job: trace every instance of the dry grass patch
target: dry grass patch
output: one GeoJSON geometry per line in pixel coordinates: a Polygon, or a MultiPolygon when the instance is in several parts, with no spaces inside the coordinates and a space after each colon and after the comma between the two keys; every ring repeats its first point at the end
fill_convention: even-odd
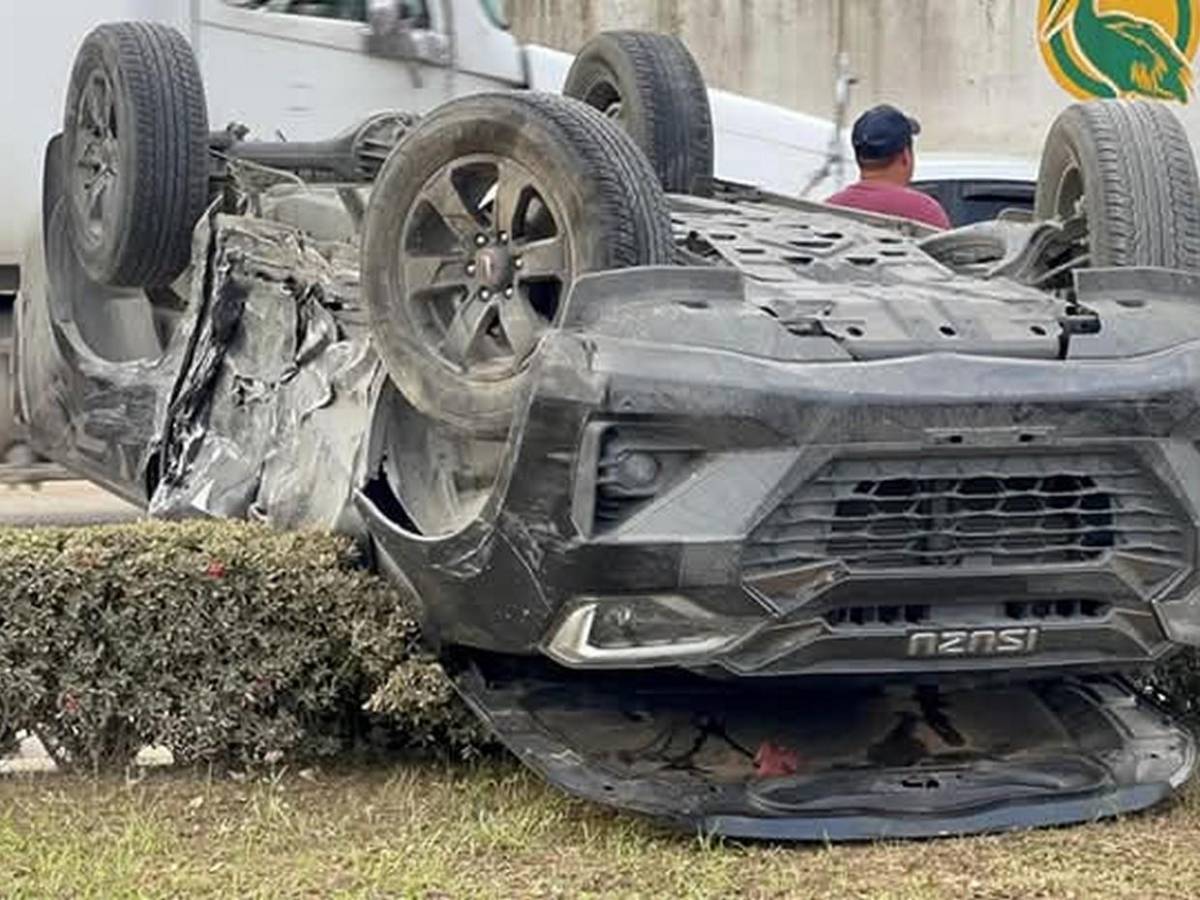
{"type": "Polygon", "coordinates": [[[119,780],[60,779],[0,781],[0,883],[9,897],[291,896],[532,897],[697,897],[1080,898],[1188,898],[1200,896],[1200,790],[1193,788],[1169,809],[1112,823],[984,838],[838,847],[737,845],[671,832],[652,823],[566,798],[507,761],[456,766],[414,761],[371,770],[293,773],[244,781],[171,775],[129,784],[119,780]]]}

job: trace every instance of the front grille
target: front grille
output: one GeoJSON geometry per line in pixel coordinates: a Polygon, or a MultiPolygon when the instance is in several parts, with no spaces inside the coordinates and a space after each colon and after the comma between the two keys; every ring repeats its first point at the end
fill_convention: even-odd
{"type": "Polygon", "coordinates": [[[918,625],[929,622],[932,616],[932,606],[923,604],[905,604],[901,605],[866,605],[842,606],[829,610],[823,617],[831,627],[861,626],[895,626],[918,625]]]}
{"type": "MultiPolygon", "coordinates": [[[[937,626],[962,623],[962,607],[956,603],[933,604],[884,604],[837,606],[825,613],[823,619],[833,628],[878,627],[937,626]]],[[[1012,601],[995,604],[974,611],[990,624],[1002,625],[1011,620],[1028,624],[1080,622],[1103,619],[1112,610],[1109,604],[1092,600],[1053,600],[1049,601],[1012,601]]]]}
{"type": "Polygon", "coordinates": [[[838,559],[851,570],[945,567],[999,567],[1092,562],[1113,550],[1178,565],[1186,558],[1189,529],[1162,487],[1134,458],[1107,454],[1029,455],[907,458],[833,461],[786,499],[752,532],[743,557],[744,570],[754,575],[838,559]]]}

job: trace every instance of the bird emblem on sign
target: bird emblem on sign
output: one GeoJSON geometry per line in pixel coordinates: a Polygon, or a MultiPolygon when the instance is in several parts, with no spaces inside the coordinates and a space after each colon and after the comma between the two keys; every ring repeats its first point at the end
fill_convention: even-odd
{"type": "Polygon", "coordinates": [[[1200,0],[1039,0],[1038,37],[1043,57],[1056,81],[1077,98],[1145,98],[1188,103],[1192,95],[1194,83],[1193,67],[1200,37],[1200,0]]]}

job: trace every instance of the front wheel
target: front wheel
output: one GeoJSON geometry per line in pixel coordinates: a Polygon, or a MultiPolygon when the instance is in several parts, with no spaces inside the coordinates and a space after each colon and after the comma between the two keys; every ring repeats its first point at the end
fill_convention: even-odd
{"type": "Polygon", "coordinates": [[[514,93],[473,96],[452,101],[425,118],[390,156],[376,183],[364,223],[363,286],[376,345],[391,377],[413,407],[434,418],[478,435],[506,432],[524,377],[543,336],[558,324],[574,279],[585,273],[625,267],[670,264],[674,253],[666,199],[649,164],[628,136],[583,103],[549,95],[514,93]]]}

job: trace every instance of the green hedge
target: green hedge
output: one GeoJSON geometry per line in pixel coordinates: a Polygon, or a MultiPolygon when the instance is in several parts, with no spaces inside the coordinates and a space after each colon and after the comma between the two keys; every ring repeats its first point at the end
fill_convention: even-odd
{"type": "MultiPolygon", "coordinates": [[[[417,627],[406,613],[405,597],[387,582],[366,572],[350,541],[321,533],[283,533],[252,525],[204,522],[69,529],[0,529],[0,746],[24,729],[37,733],[61,764],[96,768],[126,766],[141,745],[169,746],[178,763],[244,767],[272,760],[321,757],[380,745],[415,744],[460,756],[491,746],[483,728],[458,699],[440,667],[419,648],[417,627]]],[[[1182,653],[1148,677],[1147,687],[1190,718],[1196,716],[1200,685],[1200,653],[1182,653]]]]}
{"type": "Polygon", "coordinates": [[[177,762],[243,766],[279,758],[320,757],[365,746],[372,736],[426,744],[454,753],[469,753],[486,743],[481,727],[457,699],[441,669],[419,650],[416,628],[397,589],[364,570],[351,542],[325,534],[277,532],[253,525],[203,522],[72,529],[0,529],[0,744],[24,729],[37,733],[60,762],[95,768],[126,765],[140,745],[161,744],[171,748],[177,762]]]}

